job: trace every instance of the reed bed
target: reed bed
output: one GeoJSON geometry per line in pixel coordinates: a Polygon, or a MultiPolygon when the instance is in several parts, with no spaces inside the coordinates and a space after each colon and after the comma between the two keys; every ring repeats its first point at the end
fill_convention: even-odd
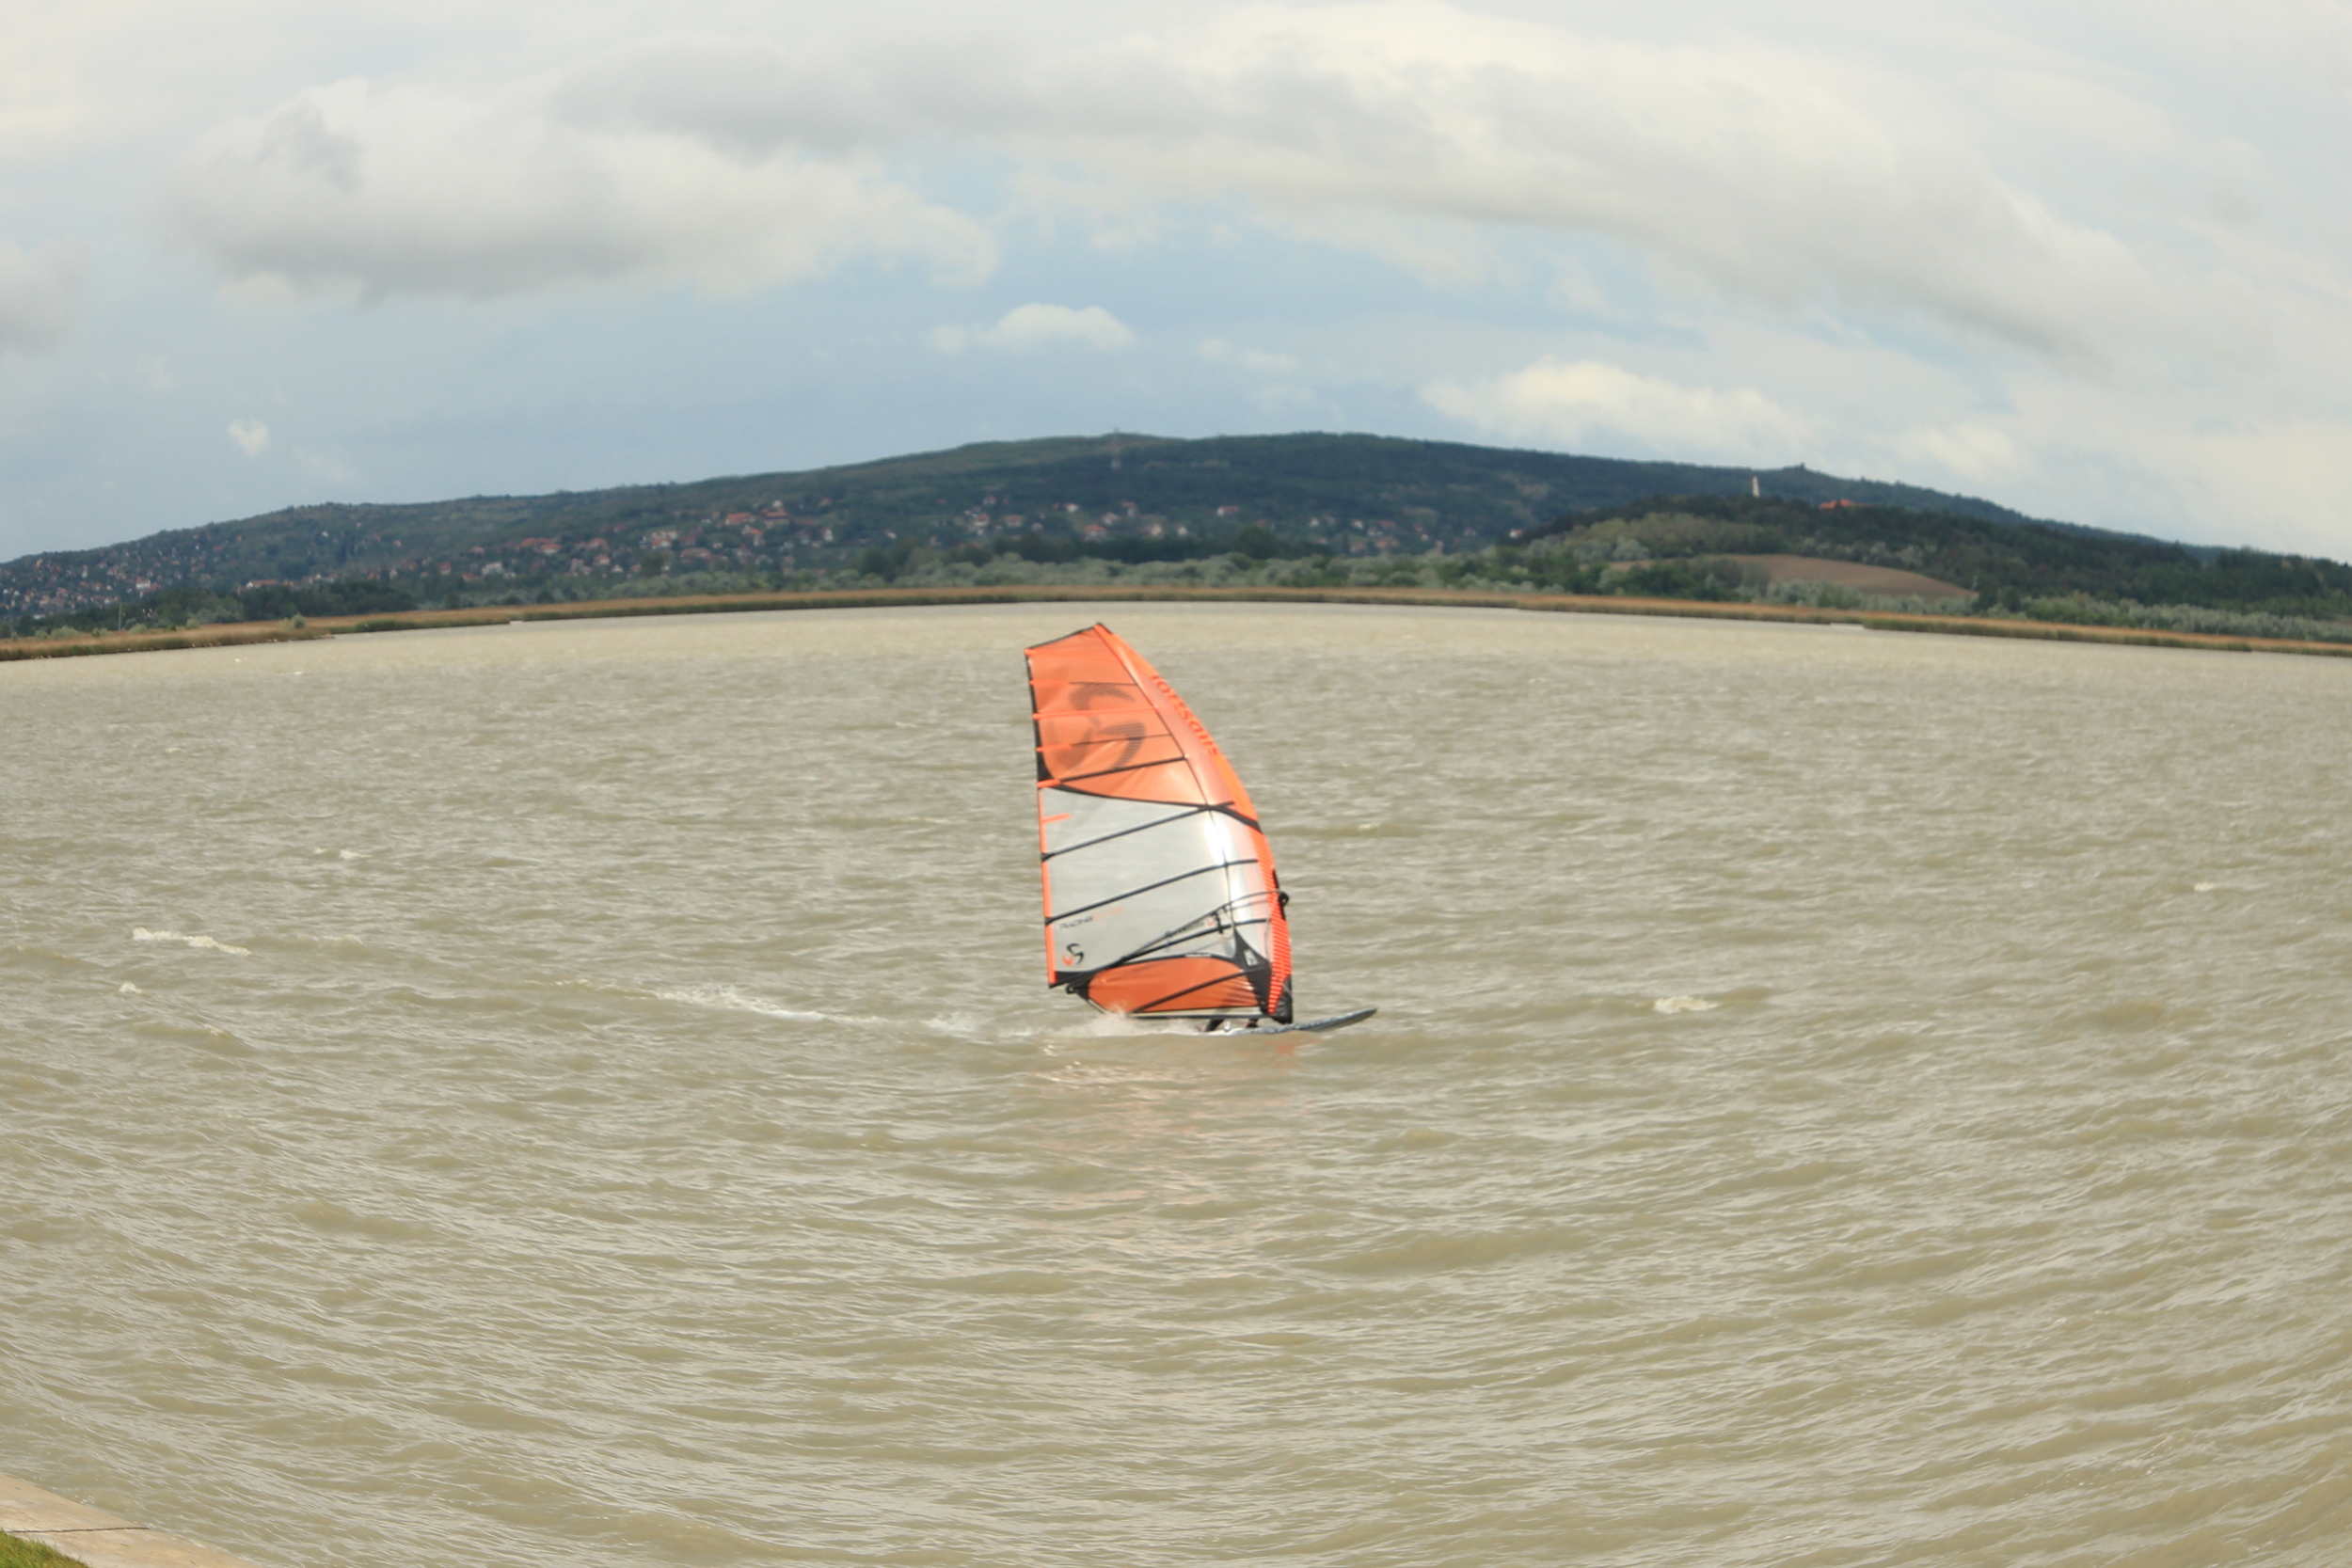
{"type": "Polygon", "coordinates": [[[312,640],[333,636],[558,620],[762,611],[1048,602],[1244,601],[1505,609],[1539,612],[1595,613],[1859,626],[1868,629],[2227,651],[2352,657],[2352,645],[2288,637],[2257,637],[2123,626],[2105,626],[1787,603],[1698,601],[1432,587],[1313,587],[1075,583],[759,592],[594,600],[524,606],[492,605],[276,623],[222,624],[199,628],[0,641],[0,661],[173,650],[312,640]]]}

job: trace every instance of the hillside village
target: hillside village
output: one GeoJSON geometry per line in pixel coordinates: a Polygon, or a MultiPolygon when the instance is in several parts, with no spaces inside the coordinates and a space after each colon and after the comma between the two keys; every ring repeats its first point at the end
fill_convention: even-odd
{"type": "Polygon", "coordinates": [[[441,555],[403,554],[404,539],[373,531],[357,536],[358,550],[333,548],[340,542],[332,531],[318,531],[323,558],[298,577],[246,576],[226,569],[245,538],[232,525],[164,535],[107,549],[33,556],[0,568],[0,615],[46,617],[145,598],[168,589],[200,585],[229,592],[280,586],[298,588],[350,581],[400,586],[417,595],[445,582],[487,586],[556,578],[615,578],[667,570],[788,572],[835,541],[835,530],[820,518],[798,518],[778,504],[757,512],[737,511],[696,521],[571,538],[536,535],[470,546],[441,555]]]}
{"type": "Polygon", "coordinates": [[[1124,436],[1004,442],[832,469],[585,492],[405,504],[324,504],[0,564],[0,634],[127,628],[666,594],[913,584],[1137,580],[1513,587],[1545,592],[1712,599],[1851,593],[1927,598],[2047,619],[2143,624],[2159,606],[2307,620],[2295,636],[2352,636],[2352,567],[2307,558],[2207,548],[2028,518],[1985,500],[1789,467],[1765,473],[1365,436],[1303,436],[1177,440],[1124,436]]]}
{"type": "MultiPolygon", "coordinates": [[[[321,550],[310,570],[294,577],[247,576],[228,569],[244,536],[232,525],[164,535],[107,549],[33,556],[0,569],[0,616],[46,617],[143,599],[168,589],[199,585],[228,591],[361,582],[404,588],[421,598],[453,583],[477,587],[716,572],[776,575],[820,573],[844,566],[842,530],[828,516],[797,515],[779,501],[757,508],[719,512],[665,524],[571,536],[533,535],[473,545],[440,555],[403,554],[403,538],[373,531],[345,541],[331,530],[317,531],[321,550]]],[[[1051,509],[1055,531],[1089,545],[1122,538],[1144,542],[1189,540],[1194,525],[1149,513],[1131,500],[1114,511],[1084,515],[1074,501],[1051,509]]],[[[970,548],[1041,531],[1049,516],[996,509],[996,497],[989,496],[932,531],[922,542],[934,549],[970,548]]],[[[1430,531],[1378,519],[1359,523],[1338,548],[1359,556],[1428,542],[1430,531]]],[[[849,545],[896,544],[897,530],[854,529],[849,545]]],[[[1245,509],[1232,502],[1215,509],[1216,518],[1237,519],[1245,509]]],[[[1336,518],[1310,525],[1319,533],[1336,518]]]]}
{"type": "MultiPolygon", "coordinates": [[[[143,600],[168,590],[199,586],[225,593],[368,582],[424,601],[458,589],[609,585],[629,578],[731,573],[784,578],[822,578],[856,571],[861,549],[904,546],[983,561],[1001,553],[1105,546],[1136,560],[1214,553],[1223,539],[1256,520],[1255,509],[1229,500],[1174,516],[1124,498],[1103,509],[1066,499],[1027,511],[1012,510],[994,493],[983,493],[973,505],[908,531],[836,515],[830,496],[799,512],[779,499],[633,527],[528,534],[434,553],[415,552],[400,533],[333,526],[311,530],[301,569],[285,576],[236,569],[254,556],[244,526],[231,524],[174,532],[96,550],[47,553],[0,566],[0,617],[52,617],[143,600]]],[[[1282,524],[1282,533],[1304,548],[1354,557],[1477,547],[1482,531],[1425,514],[1404,518],[1312,515],[1282,524]]],[[[282,538],[266,546],[286,560],[282,538]]]]}
{"type": "Polygon", "coordinates": [[[1202,557],[1247,526],[1262,527],[1295,549],[1354,559],[1473,550],[1574,511],[1660,495],[1740,495],[1755,489],[1817,501],[1843,497],[2024,522],[2022,515],[1989,502],[1895,483],[1840,479],[1798,467],[1767,472],[1362,436],[1311,434],[1182,439],[1117,434],[983,444],[829,468],[588,491],[416,503],[319,504],[170,531],[103,548],[48,552],[0,564],[0,615],[22,621],[131,605],[179,588],[232,594],[362,586],[422,601],[535,590],[569,597],[636,576],[658,581],[734,574],[802,581],[836,580],[879,548],[900,569],[917,555],[1057,559],[1080,551],[1129,562],[1202,557]]]}

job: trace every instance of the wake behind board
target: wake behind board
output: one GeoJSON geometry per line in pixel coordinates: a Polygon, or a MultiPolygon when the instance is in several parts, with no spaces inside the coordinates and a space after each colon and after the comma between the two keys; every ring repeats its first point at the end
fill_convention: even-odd
{"type": "Polygon", "coordinates": [[[1286,1024],[1263,1023],[1229,1030],[1216,1030],[1212,1032],[1263,1036],[1296,1032],[1330,1032],[1355,1024],[1374,1016],[1378,1010],[1375,1006],[1325,1018],[1286,1024]]]}

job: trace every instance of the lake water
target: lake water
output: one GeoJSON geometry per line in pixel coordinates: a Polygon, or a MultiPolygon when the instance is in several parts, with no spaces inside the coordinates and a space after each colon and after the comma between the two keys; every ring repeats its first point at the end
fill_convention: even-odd
{"type": "Polygon", "coordinates": [[[1322,1041],[1211,1040],[1116,1026],[1042,985],[1023,647],[1089,622],[1096,607],[1052,605],[544,625],[0,667],[0,1470],[274,1565],[882,1564],[2330,1564],[2352,1540],[2352,662],[1690,622],[1334,607],[1100,606],[1185,695],[1253,787],[1291,891],[1302,1015],[1377,1003],[1375,1021],[1322,1041]]]}

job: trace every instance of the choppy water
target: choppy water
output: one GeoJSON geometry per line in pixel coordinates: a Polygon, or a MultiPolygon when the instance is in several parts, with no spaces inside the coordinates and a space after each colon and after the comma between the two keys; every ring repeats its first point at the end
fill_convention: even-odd
{"type": "Polygon", "coordinates": [[[1091,610],[1049,606],[498,628],[0,668],[0,1469],[276,1564],[501,1563],[1330,1564],[2337,1563],[2352,1536],[2352,856],[2345,838],[2352,663],[1494,612],[1113,605],[1101,610],[1181,687],[1253,784],[1292,888],[1303,1009],[1379,1003],[1373,1024],[1297,1049],[1103,1029],[1041,983],[1022,646],[1085,623],[1091,610]]]}

